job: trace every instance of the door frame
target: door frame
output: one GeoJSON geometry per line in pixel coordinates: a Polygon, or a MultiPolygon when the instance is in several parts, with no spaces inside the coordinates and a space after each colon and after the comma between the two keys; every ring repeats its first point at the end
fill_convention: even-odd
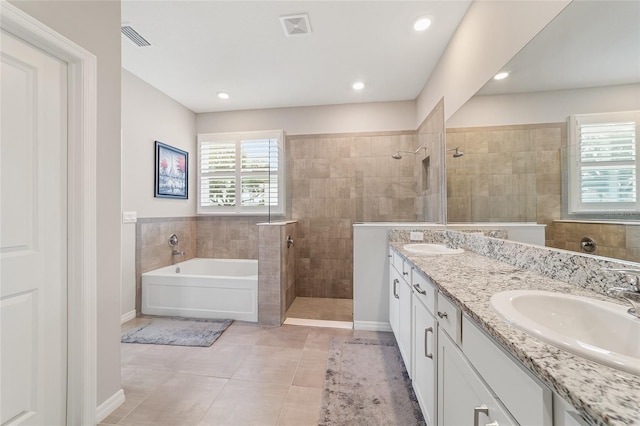
{"type": "Polygon", "coordinates": [[[6,1],[0,0],[0,26],[5,30],[66,63],[68,67],[68,160],[67,181],[68,203],[67,223],[68,240],[67,267],[68,274],[67,289],[67,425],[96,424],[97,392],[97,275],[96,166],[97,116],[97,57],[6,1]]]}

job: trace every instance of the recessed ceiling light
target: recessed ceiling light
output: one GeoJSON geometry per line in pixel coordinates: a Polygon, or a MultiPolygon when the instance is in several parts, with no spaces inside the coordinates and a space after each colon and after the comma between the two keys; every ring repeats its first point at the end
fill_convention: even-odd
{"type": "Polygon", "coordinates": [[[509,72],[501,72],[497,74],[494,77],[495,80],[501,80],[507,78],[509,76],[509,72]]]}
{"type": "Polygon", "coordinates": [[[355,82],[352,86],[353,89],[356,90],[362,90],[365,86],[363,82],[355,82]]]}
{"type": "Polygon", "coordinates": [[[418,18],[414,23],[413,27],[415,31],[424,31],[430,27],[431,23],[431,19],[424,17],[420,18],[418,18]]]}
{"type": "Polygon", "coordinates": [[[222,92],[217,92],[217,94],[218,98],[223,99],[225,100],[230,98],[230,95],[228,93],[224,92],[220,91],[222,92]]]}

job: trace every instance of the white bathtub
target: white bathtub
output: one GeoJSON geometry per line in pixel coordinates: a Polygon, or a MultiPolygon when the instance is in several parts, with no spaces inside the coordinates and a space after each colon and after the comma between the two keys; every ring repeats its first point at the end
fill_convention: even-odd
{"type": "Polygon", "coordinates": [[[141,310],[143,314],[171,316],[231,319],[258,322],[257,302],[258,294],[258,260],[239,259],[213,259],[195,258],[174,265],[147,272],[142,274],[142,305],[141,310]]]}

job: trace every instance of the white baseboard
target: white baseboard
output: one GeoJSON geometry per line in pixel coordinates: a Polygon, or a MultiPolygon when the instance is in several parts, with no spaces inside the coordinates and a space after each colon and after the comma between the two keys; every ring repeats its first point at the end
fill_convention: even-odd
{"type": "Polygon", "coordinates": [[[123,389],[122,388],[104,402],[97,407],[96,412],[96,422],[97,424],[101,422],[121,405],[125,402],[125,397],[123,389]]]}
{"type": "Polygon", "coordinates": [[[121,324],[123,324],[135,318],[136,318],[136,312],[137,311],[133,310],[121,315],[121,324]]]}
{"type": "Polygon", "coordinates": [[[388,332],[392,332],[391,328],[390,323],[386,322],[361,321],[360,321],[354,321],[354,330],[373,331],[388,332]]]}

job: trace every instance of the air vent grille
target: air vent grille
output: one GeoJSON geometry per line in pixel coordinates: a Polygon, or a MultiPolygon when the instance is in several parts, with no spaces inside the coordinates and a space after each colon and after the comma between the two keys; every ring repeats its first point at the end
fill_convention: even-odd
{"type": "Polygon", "coordinates": [[[300,14],[298,15],[293,15],[280,17],[284,32],[287,37],[294,36],[309,34],[311,32],[311,28],[308,16],[307,14],[300,14]]]}
{"type": "Polygon", "coordinates": [[[140,47],[152,46],[151,44],[134,29],[128,25],[121,25],[121,32],[129,39],[135,44],[140,47]]]}

